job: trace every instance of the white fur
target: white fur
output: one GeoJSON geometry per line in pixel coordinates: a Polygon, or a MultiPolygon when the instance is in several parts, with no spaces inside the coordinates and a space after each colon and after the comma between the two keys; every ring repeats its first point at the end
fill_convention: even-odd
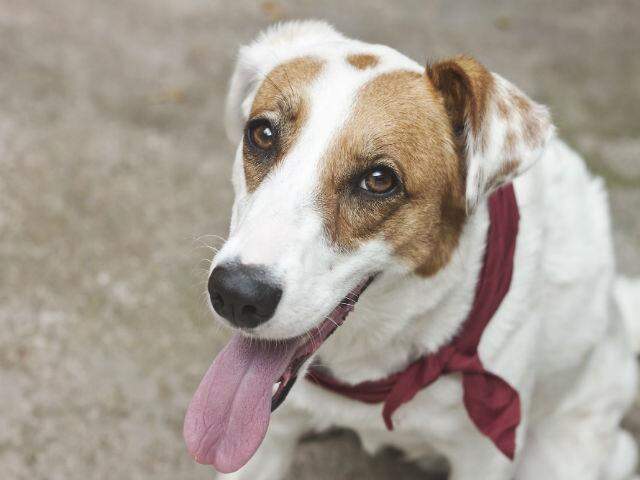
{"type": "MultiPolygon", "coordinates": [[[[518,389],[524,417],[517,432],[517,457],[512,463],[472,424],[463,406],[461,382],[457,374],[442,377],[394,414],[395,431],[386,431],[379,406],[350,401],[300,379],[283,405],[274,413],[267,438],[248,465],[224,479],[276,480],[286,475],[297,440],[303,433],[336,425],[354,429],[370,453],[388,444],[400,448],[413,460],[442,455],[450,462],[452,480],[630,480],[635,468],[635,443],[618,425],[636,392],[636,365],[628,327],[633,325],[633,342],[640,340],[639,302],[640,284],[616,278],[606,195],[601,181],[590,176],[580,158],[549,131],[546,146],[538,151],[521,151],[525,164],[514,181],[521,218],[511,290],[484,333],[479,352],[485,365],[518,389]]],[[[493,115],[487,124],[492,137],[490,160],[471,151],[468,191],[473,208],[454,256],[444,269],[431,278],[416,277],[381,239],[372,240],[351,254],[333,251],[323,238],[321,217],[313,203],[323,151],[347,118],[357,89],[380,72],[403,68],[423,71],[421,66],[389,48],[347,39],[322,22],[299,22],[276,26],[242,49],[230,88],[227,119],[229,137],[237,143],[257,88],[262,78],[277,64],[300,55],[316,55],[328,61],[319,78],[311,86],[311,113],[300,137],[286,158],[251,195],[246,192],[240,146],[236,153],[233,181],[236,194],[229,240],[215,258],[214,265],[233,258],[270,266],[284,282],[284,295],[273,319],[256,329],[255,336],[284,339],[311,330],[362,277],[380,268],[384,272],[367,290],[346,322],[319,350],[321,360],[341,381],[354,382],[381,378],[404,367],[411,358],[435,350],[449,340],[469,312],[483,252],[488,219],[485,182],[500,166],[499,148],[506,127],[493,115]],[[359,53],[364,48],[382,58],[379,65],[365,72],[349,68],[342,59],[348,53],[359,53]]],[[[496,76],[499,89],[515,88],[496,76]]]]}

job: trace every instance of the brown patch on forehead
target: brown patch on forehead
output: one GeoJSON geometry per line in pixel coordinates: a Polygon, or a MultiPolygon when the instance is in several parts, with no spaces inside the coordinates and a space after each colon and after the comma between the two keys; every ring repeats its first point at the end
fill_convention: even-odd
{"type": "Polygon", "coordinates": [[[355,68],[361,70],[375,67],[380,62],[377,56],[370,54],[351,54],[347,56],[346,61],[355,68]]]}
{"type": "Polygon", "coordinates": [[[293,102],[303,96],[307,86],[317,78],[325,62],[318,58],[306,56],[292,59],[277,66],[267,74],[257,92],[252,105],[251,116],[255,116],[264,111],[274,111],[278,106],[278,102],[293,102]]]}
{"type": "Polygon", "coordinates": [[[422,74],[409,71],[395,71],[378,76],[363,87],[359,93],[351,116],[328,151],[324,160],[319,198],[325,221],[325,229],[330,240],[340,249],[353,250],[364,241],[376,237],[381,238],[391,245],[397,255],[411,263],[419,274],[432,275],[446,264],[456,246],[465,217],[463,170],[453,141],[451,128],[443,102],[422,74]],[[385,199],[370,197],[357,192],[358,179],[372,167],[381,163],[391,166],[399,172],[404,183],[404,192],[385,199]]]}
{"type": "Polygon", "coordinates": [[[285,157],[295,142],[308,116],[309,106],[307,88],[319,75],[324,64],[323,60],[313,57],[306,56],[290,60],[277,66],[265,77],[256,94],[251,108],[250,119],[264,117],[275,122],[278,133],[277,147],[270,158],[259,158],[248,148],[247,141],[243,142],[244,162],[244,169],[248,192],[254,191],[271,170],[275,166],[285,157]]]}

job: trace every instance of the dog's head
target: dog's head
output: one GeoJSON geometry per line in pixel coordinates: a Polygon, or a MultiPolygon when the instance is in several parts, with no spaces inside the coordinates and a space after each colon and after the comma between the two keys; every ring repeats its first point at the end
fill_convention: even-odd
{"type": "Polygon", "coordinates": [[[434,275],[447,264],[456,246],[466,219],[489,193],[529,168],[540,155],[552,131],[546,109],[534,103],[512,85],[469,57],[460,57],[423,67],[390,48],[347,39],[328,25],[318,22],[296,22],[275,26],[240,51],[227,102],[228,135],[237,146],[233,175],[235,197],[229,239],[215,258],[209,284],[214,309],[234,325],[257,337],[277,339],[299,336],[319,325],[349,292],[376,273],[434,275]]]}

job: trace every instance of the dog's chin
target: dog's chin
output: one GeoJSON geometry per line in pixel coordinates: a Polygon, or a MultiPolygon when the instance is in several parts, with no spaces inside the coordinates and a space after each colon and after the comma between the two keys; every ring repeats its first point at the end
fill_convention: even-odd
{"type": "Polygon", "coordinates": [[[364,278],[332,309],[330,313],[310,328],[293,337],[283,337],[275,340],[271,339],[266,341],[272,341],[297,342],[296,350],[285,370],[273,387],[272,406],[272,411],[276,409],[284,400],[297,378],[300,368],[307,362],[346,319],[348,315],[353,309],[363,291],[368,287],[373,280],[373,275],[364,278]]]}

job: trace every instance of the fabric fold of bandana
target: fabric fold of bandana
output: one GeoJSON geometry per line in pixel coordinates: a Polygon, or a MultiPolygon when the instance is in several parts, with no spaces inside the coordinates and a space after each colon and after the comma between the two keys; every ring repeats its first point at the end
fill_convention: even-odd
{"type": "Polygon", "coordinates": [[[452,373],[462,373],[463,400],[467,413],[478,430],[493,441],[497,448],[509,458],[513,460],[516,448],[516,430],[521,418],[519,393],[503,379],[485,369],[478,355],[478,346],[483,332],[509,290],[513,273],[514,259],[519,220],[519,213],[513,185],[509,184],[494,192],[488,199],[490,221],[483,263],[478,280],[473,304],[470,312],[460,331],[449,344],[443,346],[437,352],[423,356],[409,365],[406,369],[383,379],[351,385],[339,381],[317,368],[310,368],[306,378],[313,383],[333,392],[366,403],[383,403],[383,419],[388,429],[393,430],[392,414],[402,405],[408,402],[421,390],[429,386],[442,375],[452,373]]]}

